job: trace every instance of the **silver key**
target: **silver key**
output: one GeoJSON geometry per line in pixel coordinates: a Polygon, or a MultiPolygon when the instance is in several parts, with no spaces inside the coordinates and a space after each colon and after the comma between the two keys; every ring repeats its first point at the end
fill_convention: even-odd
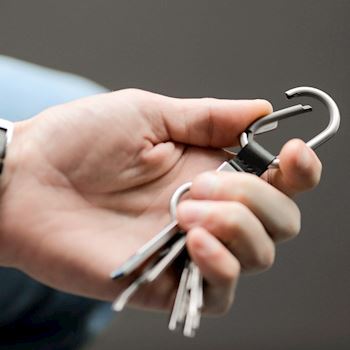
{"type": "Polygon", "coordinates": [[[194,337],[196,328],[199,310],[198,309],[198,301],[199,293],[198,295],[199,268],[191,261],[190,266],[191,273],[188,281],[189,297],[185,323],[183,331],[183,334],[188,337],[194,337]]]}
{"type": "Polygon", "coordinates": [[[122,311],[125,307],[132,296],[136,293],[139,288],[146,280],[148,275],[152,270],[153,265],[151,262],[145,269],[142,274],[125,289],[115,300],[112,305],[112,309],[117,312],[122,311]]]}
{"type": "Polygon", "coordinates": [[[195,287],[196,289],[196,314],[193,321],[193,329],[196,330],[199,328],[201,319],[201,312],[203,305],[203,280],[202,276],[198,267],[197,266],[198,271],[196,283],[195,287]]]}
{"type": "Polygon", "coordinates": [[[142,284],[149,283],[155,280],[176,258],[181,252],[186,243],[186,237],[182,235],[169,249],[165,248],[162,252],[160,252],[159,256],[151,261],[143,271],[141,275],[126,288],[118,297],[113,303],[112,308],[115,311],[122,311],[131,297],[135,294],[142,284]]]}
{"type": "Polygon", "coordinates": [[[152,282],[174,261],[183,250],[186,244],[186,236],[184,235],[176,241],[171,247],[166,255],[153,267],[151,272],[147,275],[147,279],[146,277],[147,282],[152,282]]]}
{"type": "Polygon", "coordinates": [[[131,274],[133,272],[155,253],[171,240],[180,230],[177,220],[174,220],[166,226],[155,236],[148,242],[143,246],[120,267],[114,271],[110,275],[112,279],[118,279],[131,274]]]}
{"type": "Polygon", "coordinates": [[[182,323],[185,317],[185,311],[184,300],[186,296],[186,292],[187,282],[189,274],[189,261],[187,258],[182,272],[174,303],[169,322],[168,326],[169,330],[173,331],[176,330],[179,323],[182,323]]]}

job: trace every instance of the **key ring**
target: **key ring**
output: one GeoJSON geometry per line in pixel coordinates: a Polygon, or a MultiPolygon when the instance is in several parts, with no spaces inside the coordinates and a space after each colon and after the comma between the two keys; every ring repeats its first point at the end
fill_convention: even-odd
{"type": "Polygon", "coordinates": [[[171,197],[170,202],[170,206],[169,208],[170,212],[171,220],[176,220],[176,209],[182,195],[189,191],[192,184],[192,182],[186,182],[177,188],[171,197]]]}

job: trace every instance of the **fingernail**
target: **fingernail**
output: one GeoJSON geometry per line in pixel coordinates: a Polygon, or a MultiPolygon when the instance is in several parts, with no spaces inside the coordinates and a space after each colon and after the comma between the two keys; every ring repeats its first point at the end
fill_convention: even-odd
{"type": "Polygon", "coordinates": [[[206,172],[198,176],[198,177],[194,184],[196,193],[200,194],[204,197],[210,197],[217,188],[219,182],[218,177],[214,174],[210,172],[206,172]]]}
{"type": "Polygon", "coordinates": [[[298,160],[299,166],[304,169],[309,167],[311,159],[310,151],[308,148],[304,147],[302,151],[300,152],[298,160]]]}
{"type": "Polygon", "coordinates": [[[182,203],[181,204],[179,208],[182,220],[186,221],[190,226],[194,226],[194,224],[202,222],[204,217],[205,217],[208,212],[208,205],[204,203],[200,203],[199,201],[191,201],[189,200],[182,203]]]}
{"type": "Polygon", "coordinates": [[[196,252],[202,256],[206,256],[214,254],[221,248],[221,244],[220,243],[215,237],[208,233],[204,231],[202,232],[201,233],[199,243],[196,248],[196,252]]]}

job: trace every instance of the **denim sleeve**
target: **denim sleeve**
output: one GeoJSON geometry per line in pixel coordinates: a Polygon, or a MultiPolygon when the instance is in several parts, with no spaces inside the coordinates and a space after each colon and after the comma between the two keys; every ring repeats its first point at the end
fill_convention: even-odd
{"type": "Polygon", "coordinates": [[[51,106],[67,102],[82,97],[108,91],[107,89],[87,79],[68,73],[58,71],[22,61],[12,58],[0,55],[0,118],[17,121],[29,118],[51,106]]]}
{"type": "MultiPolygon", "coordinates": [[[[62,293],[42,285],[19,271],[7,268],[0,268],[0,349],[62,349],[72,349],[83,340],[83,324],[88,314],[99,302],[62,293]]],[[[81,97],[108,91],[103,87],[86,79],[72,74],[60,72],[0,55],[0,118],[16,121],[26,119],[53,105],[64,103],[81,97]]]]}

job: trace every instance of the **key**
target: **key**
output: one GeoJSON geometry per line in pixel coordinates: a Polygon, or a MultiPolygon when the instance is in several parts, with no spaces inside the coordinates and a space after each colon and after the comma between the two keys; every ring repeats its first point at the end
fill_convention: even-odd
{"type": "Polygon", "coordinates": [[[147,276],[146,281],[148,282],[152,282],[174,261],[183,250],[186,244],[186,236],[182,235],[171,247],[166,255],[155,265],[147,276]]]}
{"type": "Polygon", "coordinates": [[[154,264],[149,264],[145,269],[142,274],[125,289],[116,299],[113,303],[112,305],[112,309],[117,312],[119,312],[123,310],[130,299],[137,291],[142,284],[146,281],[147,276],[150,272],[153,265],[154,264]]]}
{"type": "Polygon", "coordinates": [[[180,254],[183,249],[185,245],[185,239],[186,237],[182,234],[178,234],[181,238],[176,239],[174,243],[169,247],[163,247],[163,249],[156,258],[151,261],[144,269],[139,277],[128,286],[115,300],[112,305],[112,309],[115,311],[122,311],[131,297],[135,294],[142,284],[151,282],[158,277],[165,268],[171,264],[176,257],[180,254]]]}
{"type": "Polygon", "coordinates": [[[171,240],[180,230],[177,220],[173,220],[148,242],[143,246],[132,256],[120,267],[111,273],[111,279],[118,279],[131,274],[156,252],[171,240]]]}
{"type": "MultiPolygon", "coordinates": [[[[111,273],[111,278],[116,279],[129,275],[149,259],[153,255],[161,249],[171,242],[178,235],[182,236],[176,240],[162,259],[158,259],[157,263],[147,267],[143,272],[114,302],[112,308],[116,311],[120,311],[124,308],[128,301],[136,292],[142,284],[154,281],[162,272],[168,268],[185,247],[187,238],[183,235],[176,219],[174,220],[164,228],[153,238],[143,246],[119,268],[111,273]]],[[[201,289],[197,284],[199,269],[195,267],[194,263],[190,263],[185,294],[179,302],[179,311],[172,310],[175,314],[179,314],[179,320],[185,318],[184,335],[191,337],[194,336],[194,328],[199,325],[200,319],[199,304],[197,300],[203,298],[198,290],[201,289]]],[[[175,208],[180,198],[190,187],[190,182],[181,186],[175,192],[171,199],[171,208],[175,208]]],[[[228,161],[224,161],[216,171],[228,171],[235,172],[240,170],[234,168],[228,161]]],[[[176,217],[175,209],[171,212],[173,217],[176,217]]]]}
{"type": "Polygon", "coordinates": [[[197,273],[197,277],[195,286],[196,290],[196,315],[194,316],[193,325],[193,329],[196,330],[199,328],[201,319],[201,312],[203,305],[203,278],[198,267],[196,265],[197,273]]]}
{"type": "Polygon", "coordinates": [[[199,273],[200,275],[199,268],[191,261],[190,266],[191,273],[188,280],[189,298],[186,315],[185,326],[184,324],[183,334],[188,337],[194,337],[197,324],[198,324],[199,308],[198,309],[199,303],[199,273]]]}
{"type": "Polygon", "coordinates": [[[169,330],[173,331],[177,329],[178,323],[182,323],[184,319],[185,313],[185,308],[183,304],[186,296],[186,290],[187,282],[189,274],[189,261],[190,260],[186,259],[185,263],[180,279],[179,285],[177,291],[173,308],[171,314],[168,326],[169,330]]]}

